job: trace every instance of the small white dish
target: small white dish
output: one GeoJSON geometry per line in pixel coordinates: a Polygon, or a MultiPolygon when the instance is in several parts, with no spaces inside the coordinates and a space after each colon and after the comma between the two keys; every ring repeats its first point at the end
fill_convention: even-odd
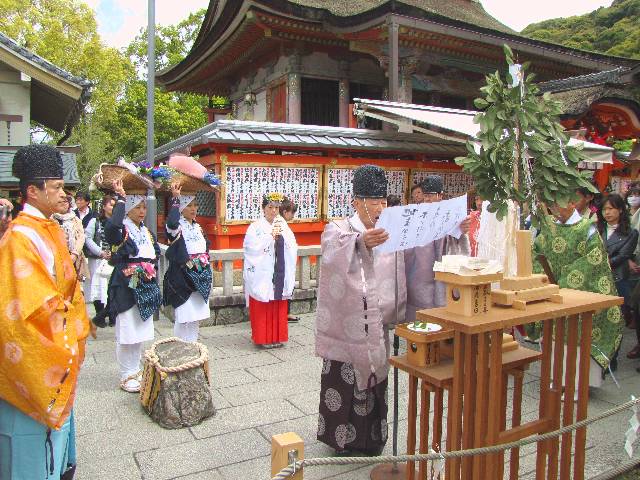
{"type": "Polygon", "coordinates": [[[416,326],[413,322],[408,324],[408,329],[416,332],[425,333],[430,333],[439,331],[443,328],[440,324],[430,323],[422,324],[425,326],[416,326]]]}

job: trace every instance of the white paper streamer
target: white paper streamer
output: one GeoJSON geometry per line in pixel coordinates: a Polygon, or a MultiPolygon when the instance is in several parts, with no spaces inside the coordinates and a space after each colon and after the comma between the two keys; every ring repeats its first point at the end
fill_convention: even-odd
{"type": "MultiPolygon", "coordinates": [[[[631,407],[633,414],[629,421],[630,427],[625,433],[625,450],[629,457],[633,457],[634,444],[637,440],[640,434],[640,411],[637,403],[631,407]]],[[[637,399],[631,394],[631,400],[634,401],[637,399]]]]}
{"type": "Polygon", "coordinates": [[[432,448],[430,448],[430,454],[437,454],[441,455],[439,459],[433,461],[433,466],[432,464],[433,472],[436,474],[441,474],[444,472],[445,464],[445,459],[441,452],[437,452],[432,448]]]}

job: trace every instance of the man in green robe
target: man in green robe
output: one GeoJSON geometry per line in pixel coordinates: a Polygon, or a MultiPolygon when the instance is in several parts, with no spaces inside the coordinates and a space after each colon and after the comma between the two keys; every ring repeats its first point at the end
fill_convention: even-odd
{"type": "MultiPolygon", "coordinates": [[[[553,206],[552,211],[557,222],[542,227],[534,242],[533,251],[535,273],[545,273],[537,259],[538,255],[545,255],[556,282],[560,287],[611,295],[617,295],[606,250],[593,220],[581,216],[577,211],[573,202],[569,202],[567,207],[553,206]]],[[[611,361],[616,355],[622,339],[621,309],[616,306],[600,312],[593,316],[593,322],[591,350],[590,386],[599,387],[603,377],[602,372],[608,368],[611,361]]],[[[539,329],[530,325],[527,329],[530,338],[539,335],[539,329]]]]}

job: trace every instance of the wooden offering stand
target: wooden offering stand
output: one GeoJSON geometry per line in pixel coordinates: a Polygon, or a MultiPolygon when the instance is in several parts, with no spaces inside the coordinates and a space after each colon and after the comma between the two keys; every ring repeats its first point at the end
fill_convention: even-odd
{"type": "MultiPolygon", "coordinates": [[[[416,435],[418,387],[420,383],[420,398],[419,453],[427,453],[430,447],[436,451],[442,451],[444,392],[449,391],[449,405],[451,407],[454,364],[453,359],[453,346],[454,330],[444,329],[434,332],[423,333],[410,329],[406,323],[396,327],[396,334],[407,340],[407,354],[389,359],[391,365],[409,373],[408,428],[407,453],[412,455],[416,450],[416,435]],[[431,404],[431,393],[433,393],[433,421],[429,426],[429,415],[431,404]],[[431,429],[431,442],[429,442],[429,433],[431,429]]],[[[502,279],[502,274],[463,276],[436,271],[436,280],[447,282],[447,303],[446,310],[457,315],[471,316],[481,312],[488,313],[491,309],[491,283],[502,279]]],[[[530,363],[539,359],[541,353],[520,347],[511,335],[505,334],[499,340],[503,354],[503,363],[505,378],[501,394],[495,397],[504,404],[504,410],[506,414],[508,376],[512,376],[514,381],[513,404],[519,406],[521,402],[524,373],[530,363]]],[[[415,462],[409,462],[406,471],[406,479],[412,480],[416,478],[415,462]]],[[[511,420],[512,425],[519,425],[521,420],[521,412],[519,408],[513,408],[511,420]]],[[[423,479],[428,477],[426,462],[420,462],[417,477],[423,479]]],[[[515,450],[513,464],[517,470],[519,452],[515,450]]]]}
{"type": "MultiPolygon", "coordinates": [[[[467,317],[452,313],[446,307],[420,311],[417,315],[419,321],[437,323],[453,331],[453,355],[452,378],[447,419],[447,451],[453,451],[509,443],[535,434],[548,432],[584,419],[587,415],[592,319],[594,312],[622,304],[623,298],[566,289],[561,289],[563,303],[542,301],[527,305],[525,311],[495,305],[489,312],[467,317]],[[506,401],[495,401],[497,391],[504,398],[511,367],[508,360],[511,352],[504,352],[502,346],[503,330],[508,327],[541,321],[543,330],[543,338],[551,340],[542,342],[538,419],[521,425],[515,417],[521,408],[521,384],[514,384],[513,414],[510,428],[506,428],[506,401]],[[567,354],[563,355],[566,340],[567,354]],[[579,374],[576,387],[576,370],[579,374]],[[577,403],[573,398],[577,391],[577,403]],[[562,401],[563,384],[565,393],[562,401]]],[[[586,428],[576,430],[575,445],[572,433],[537,444],[536,478],[569,479],[584,480],[586,428]]],[[[503,479],[504,453],[447,460],[446,480],[471,479],[503,479]]],[[[518,453],[516,449],[511,451],[510,473],[509,479],[518,479],[518,453]]],[[[519,346],[516,352],[527,349],[519,346]]]]}
{"type": "MultiPolygon", "coordinates": [[[[491,283],[500,279],[495,277],[475,277],[436,272],[436,279],[447,283],[447,303],[445,307],[418,311],[417,321],[442,325],[441,332],[417,333],[400,324],[395,332],[408,341],[407,355],[390,358],[390,364],[408,373],[409,383],[407,454],[416,453],[417,399],[418,381],[421,385],[420,426],[420,453],[427,453],[429,446],[429,416],[432,391],[434,395],[432,439],[431,445],[434,450],[456,451],[508,443],[534,435],[552,431],[587,418],[592,322],[594,313],[623,303],[623,298],[567,289],[557,290],[539,276],[527,275],[504,279],[501,285],[521,289],[507,291],[514,294],[512,308],[502,305],[491,290],[491,283]],[[541,360],[538,419],[522,424],[520,420],[524,371],[530,363],[541,360]],[[542,353],[505,341],[504,329],[535,322],[542,323],[542,353]],[[440,447],[443,416],[443,391],[449,389],[446,450],[440,447]],[[507,429],[507,397],[508,375],[514,378],[511,422],[507,429]]],[[[584,479],[586,427],[571,434],[538,443],[536,454],[536,479],[584,479]]],[[[504,475],[504,453],[447,459],[444,478],[448,480],[485,480],[502,479],[504,475]]],[[[519,450],[515,448],[510,451],[509,479],[519,479],[519,450]]],[[[406,475],[409,480],[416,478],[415,464],[409,462],[406,475]]],[[[420,462],[418,479],[427,478],[425,462],[420,462]]]]}
{"type": "Polygon", "coordinates": [[[500,289],[494,289],[491,294],[493,303],[500,305],[509,306],[521,310],[525,310],[528,303],[543,300],[548,300],[558,303],[562,303],[562,298],[559,294],[559,285],[550,284],[546,274],[532,274],[532,267],[531,246],[532,242],[531,231],[525,230],[516,231],[517,271],[517,277],[504,277],[500,283],[500,289]]]}

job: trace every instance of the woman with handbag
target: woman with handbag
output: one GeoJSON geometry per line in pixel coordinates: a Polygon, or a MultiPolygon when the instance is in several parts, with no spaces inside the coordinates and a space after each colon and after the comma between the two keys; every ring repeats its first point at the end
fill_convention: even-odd
{"type": "MultiPolygon", "coordinates": [[[[96,264],[93,269],[93,273],[91,277],[90,290],[87,296],[89,300],[93,302],[96,314],[92,321],[98,327],[103,328],[107,326],[106,319],[108,312],[107,304],[108,284],[113,268],[109,263],[111,256],[111,248],[105,237],[105,226],[106,222],[112,215],[113,208],[115,204],[115,198],[109,194],[105,194],[102,200],[102,205],[100,215],[91,219],[85,230],[86,237],[85,244],[85,248],[91,251],[94,257],[89,259],[90,271],[92,260],[95,260],[96,264]]],[[[109,324],[112,327],[116,321],[110,319],[109,324]]]]}
{"type": "Polygon", "coordinates": [[[122,180],[114,181],[113,189],[117,197],[111,218],[105,222],[105,237],[107,242],[114,246],[112,250],[112,262],[114,269],[109,285],[108,293],[109,315],[115,319],[116,337],[116,355],[120,370],[120,388],[128,392],[139,392],[141,379],[140,364],[143,342],[153,340],[154,336],[153,316],[161,306],[162,298],[157,281],[157,266],[160,250],[155,238],[143,222],[146,214],[146,195],[136,194],[127,194],[124,189],[122,180]]]}
{"type": "Polygon", "coordinates": [[[163,304],[172,306],[175,312],[174,335],[188,342],[198,341],[199,322],[210,317],[209,298],[212,282],[212,272],[209,260],[209,242],[200,225],[196,222],[197,206],[195,195],[181,195],[182,185],[174,182],[171,186],[172,200],[166,223],[169,246],[165,255],[169,263],[163,284],[163,304]]]}

